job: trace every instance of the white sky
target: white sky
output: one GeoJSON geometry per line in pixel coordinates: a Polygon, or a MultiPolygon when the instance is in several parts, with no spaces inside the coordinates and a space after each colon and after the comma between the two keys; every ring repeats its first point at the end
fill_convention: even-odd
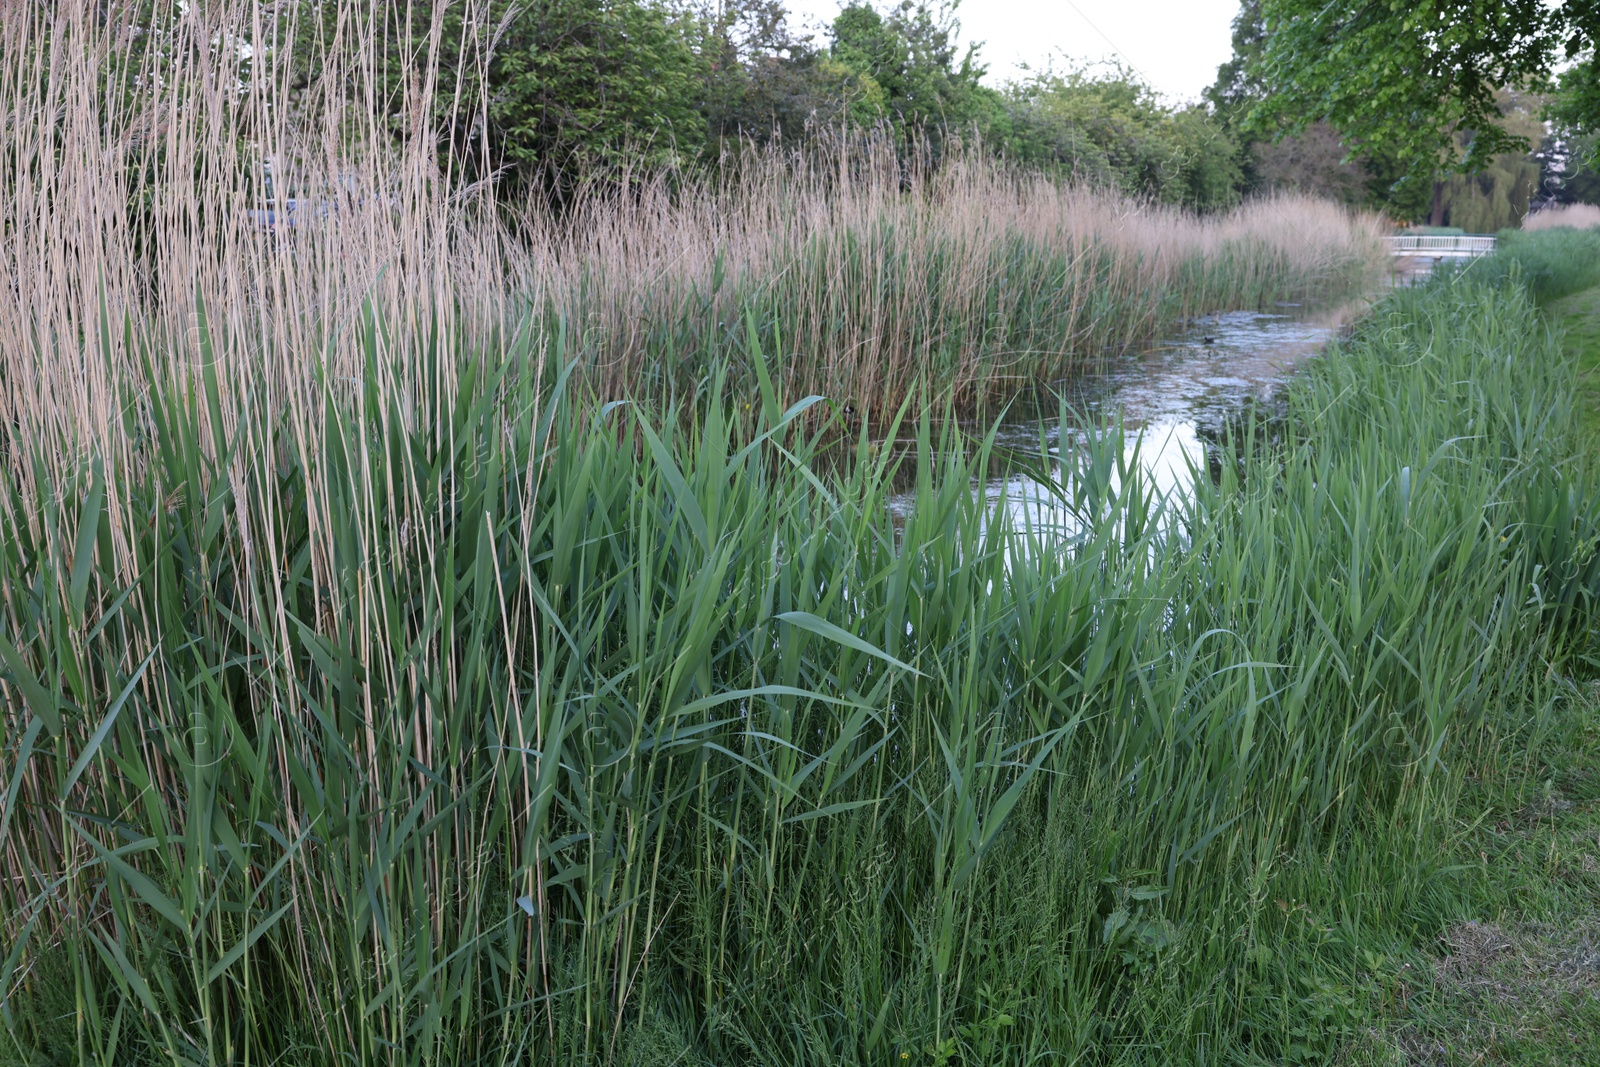
{"type": "MultiPolygon", "coordinates": [[[[979,55],[989,64],[989,81],[996,84],[1016,75],[1021,64],[1041,67],[1053,57],[1092,62],[1120,58],[1135,68],[1147,82],[1174,102],[1192,100],[1215,80],[1217,67],[1231,57],[1231,23],[1239,8],[1239,0],[963,0],[955,11],[962,28],[962,40],[983,42],[979,55]]],[[[820,31],[842,7],[840,0],[787,0],[795,25],[820,31]]],[[[818,44],[826,43],[826,34],[818,32],[818,44]]]]}

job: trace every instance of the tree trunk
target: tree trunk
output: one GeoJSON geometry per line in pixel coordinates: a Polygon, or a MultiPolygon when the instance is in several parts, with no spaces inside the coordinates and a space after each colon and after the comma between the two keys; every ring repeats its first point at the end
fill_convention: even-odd
{"type": "Polygon", "coordinates": [[[1433,184],[1433,193],[1430,217],[1430,226],[1439,227],[1444,226],[1444,202],[1443,195],[1444,185],[1442,181],[1436,180],[1433,184]]]}

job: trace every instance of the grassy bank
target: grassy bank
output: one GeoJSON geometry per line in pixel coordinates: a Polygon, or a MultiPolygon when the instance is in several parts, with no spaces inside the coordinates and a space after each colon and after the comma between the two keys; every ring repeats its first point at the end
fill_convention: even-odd
{"type": "Polygon", "coordinates": [[[1583,226],[1590,220],[1583,211],[1542,213],[1543,226],[1530,232],[1509,231],[1501,236],[1498,255],[1466,267],[1466,272],[1491,284],[1524,286],[1536,302],[1546,309],[1548,320],[1562,332],[1564,353],[1575,362],[1579,394],[1576,406],[1578,421],[1584,432],[1593,435],[1600,427],[1600,333],[1600,259],[1600,228],[1583,226]]]}
{"type": "MultiPolygon", "coordinates": [[[[1577,685],[1555,709],[1542,736],[1468,775],[1449,845],[1453,857],[1449,923],[1440,930],[1404,930],[1378,923],[1362,937],[1376,948],[1389,974],[1388,996],[1374,1011],[1363,1057],[1376,1063],[1600,1064],[1600,822],[1600,691],[1592,680],[1577,685]]],[[[1516,272],[1544,296],[1544,318],[1560,333],[1562,353],[1575,372],[1574,423],[1577,462],[1591,467],[1600,442],[1600,289],[1579,289],[1597,279],[1600,231],[1515,238],[1506,250],[1518,260],[1516,272]]],[[[1592,678],[1592,652],[1578,672],[1592,678]]]]}
{"type": "Polygon", "coordinates": [[[1569,225],[1533,231],[1506,231],[1500,235],[1496,255],[1465,267],[1466,271],[1484,280],[1504,284],[1514,283],[1526,287],[1537,303],[1548,303],[1600,284],[1600,228],[1579,229],[1569,225]]]}
{"type": "Polygon", "coordinates": [[[1600,1059],[1600,829],[1600,696],[1590,681],[1569,694],[1534,747],[1473,771],[1447,835],[1451,858],[1442,924],[1413,926],[1406,916],[1374,923],[1363,937],[1383,967],[1384,997],[1375,1004],[1362,1059],[1375,1063],[1593,1065],[1600,1059]]]}
{"type": "MultiPolygon", "coordinates": [[[[199,5],[175,45],[194,77],[140,80],[146,96],[101,91],[108,42],[84,5],[44,26],[28,8],[5,9],[0,161],[0,701],[0,1063],[764,1063],[1303,1062],[1390,1055],[1418,1028],[1408,972],[1504,890],[1487,857],[1515,854],[1529,825],[1479,817],[1580,795],[1559,754],[1583,752],[1593,715],[1577,683],[1600,569],[1593,484],[1575,455],[1573,375],[1525,289],[1526,263],[1398,292],[1289,390],[1281,419],[1237,428],[1191,499],[1163,502],[1128,468],[1113,428],[1049,479],[1073,529],[1026,527],[985,503],[997,459],[943,415],[1059,373],[1193,311],[1358,287],[1373,262],[1372,224],[1310,201],[1259,204],[1229,218],[1191,219],[988,168],[921,172],[860,144],[827,159],[754,159],[726,186],[651,184],[508,222],[434,169],[435,130],[341,127],[340,95],[375,75],[335,41],[300,102],[325,123],[288,127],[263,46],[239,98],[193,88],[240,85],[237,50],[213,48],[221,5],[199,5]],[[260,234],[240,208],[256,166],[241,129],[266,153],[338,181],[337,211],[291,236],[260,234]],[[915,507],[897,518],[887,499],[910,481],[915,507]],[[855,450],[819,459],[819,434],[855,450]]],[[[1573,283],[1553,255],[1541,298],[1573,283]]]]}
{"type": "MultiPolygon", "coordinates": [[[[1120,433],[1072,457],[1062,497],[1089,535],[1015,526],[969,487],[990,464],[915,418],[917,504],[902,522],[886,508],[893,463],[865,434],[845,471],[812,464],[804,415],[817,404],[762,381],[749,397],[709,389],[693,430],[643,405],[602,408],[547,390],[531,347],[449,353],[456,389],[418,398],[385,386],[376,364],[352,394],[329,393],[313,427],[271,404],[269,382],[160,379],[119,396],[132,456],[116,462],[30,446],[31,479],[8,464],[0,555],[4,673],[3,971],[8,1057],[22,1061],[757,1062],[1313,1062],[1386,1049],[1380,1020],[1405,954],[1473,914],[1459,848],[1477,828],[1474,790],[1531,761],[1582,696],[1566,678],[1600,583],[1595,494],[1571,464],[1573,376],[1522,290],[1459,279],[1391,295],[1366,326],[1296,381],[1282,423],[1243,429],[1191,501],[1162,504],[1118,460],[1120,433]],[[729,429],[747,401],[760,432],[729,429]],[[409,404],[443,413],[418,426],[409,404]]],[[[389,333],[371,318],[361,343],[380,352],[389,333]]]]}

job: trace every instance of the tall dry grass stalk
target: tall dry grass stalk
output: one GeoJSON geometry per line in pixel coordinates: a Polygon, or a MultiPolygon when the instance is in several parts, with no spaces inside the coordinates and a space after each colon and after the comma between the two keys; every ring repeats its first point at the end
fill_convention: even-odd
{"type": "Polygon", "coordinates": [[[535,223],[530,285],[580,329],[574,338],[602,391],[616,395],[641,382],[662,383],[662,368],[689,359],[703,375],[708,355],[725,349],[715,332],[755,308],[790,387],[884,413],[920,383],[947,391],[964,407],[1064,373],[1160,332],[1185,316],[1223,307],[1256,306],[1276,298],[1358,292],[1372,281],[1379,245],[1376,221],[1309,198],[1279,197],[1210,219],[1012,172],[986,159],[958,159],[933,176],[905,176],[890,151],[826,150],[757,159],[730,186],[651,186],[637,196],[596,198],[563,225],[535,223]]]}
{"type": "MultiPolygon", "coordinates": [[[[139,22],[139,3],[7,4],[0,39],[0,239],[0,345],[4,345],[3,402],[13,441],[125,457],[127,440],[114,403],[117,383],[186,375],[205,361],[224,393],[248,381],[314,435],[317,387],[356,377],[368,359],[350,326],[366,307],[391,329],[377,365],[381,389],[417,398],[410,410],[421,423],[436,417],[423,401],[449,385],[450,361],[424,365],[410,353],[506,344],[509,332],[534,329],[542,355],[560,332],[585,381],[604,396],[689,394],[744,344],[752,317],[788,388],[882,413],[921,383],[970,407],[1157,332],[1188,313],[1365,285],[1380,262],[1376,222],[1315,201],[1282,197],[1208,220],[1017,174],[975,158],[909,178],[890,151],[865,145],[747,159],[731,180],[659,178],[592,190],[559,219],[532,206],[508,224],[485,185],[463,185],[440,167],[426,103],[440,61],[438,37],[419,43],[401,79],[375,58],[390,45],[382,7],[346,3],[323,35],[309,33],[302,7],[230,0],[188,5],[156,34],[139,22]],[[300,189],[303,201],[292,235],[265,233],[251,214],[265,199],[264,161],[276,165],[276,190],[300,189]]],[[[457,9],[469,22],[482,13],[470,2],[457,9]]]]}
{"type": "Polygon", "coordinates": [[[1586,229],[1600,227],[1600,206],[1585,204],[1569,204],[1550,207],[1526,216],[1521,228],[1525,231],[1538,231],[1564,227],[1578,229],[1586,229]]]}
{"type": "MultiPolygon", "coordinates": [[[[504,302],[506,256],[500,229],[463,225],[478,202],[469,190],[449,193],[420,130],[394,139],[380,114],[350,106],[356,100],[381,98],[376,68],[368,61],[377,31],[346,18],[316,55],[317,78],[294,92],[285,40],[297,33],[300,5],[192,4],[157,33],[140,22],[140,5],[68,1],[58,5],[6,5],[0,25],[0,110],[5,132],[0,153],[0,270],[10,283],[0,292],[0,329],[7,457],[24,468],[34,448],[127,461],[130,437],[119,406],[123,386],[192,381],[195,369],[210,366],[224,395],[251,383],[268,407],[286,411],[307,432],[319,387],[359,374],[364,362],[349,326],[364,305],[384,312],[399,332],[397,347],[427,333],[446,341],[476,328],[504,302]],[[264,232],[251,213],[267,199],[262,160],[292,161],[293,175],[278,175],[332,198],[337,224],[310,227],[287,240],[264,232]]],[[[416,360],[382,360],[376,366],[385,388],[431,396],[416,360]]],[[[416,110],[414,95],[391,105],[416,110]]]]}

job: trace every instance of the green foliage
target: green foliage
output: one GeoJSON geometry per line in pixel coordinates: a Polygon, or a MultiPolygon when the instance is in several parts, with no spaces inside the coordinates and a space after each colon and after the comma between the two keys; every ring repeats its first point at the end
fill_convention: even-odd
{"type": "Polygon", "coordinates": [[[1557,228],[1528,232],[1513,231],[1500,234],[1495,254],[1484,261],[1460,269],[1494,279],[1497,284],[1517,284],[1525,287],[1537,302],[1547,303],[1600,284],[1600,229],[1557,228]]]}
{"type": "Polygon", "coordinates": [[[1114,67],[1097,76],[1084,69],[1040,72],[1008,88],[1007,118],[998,141],[1010,157],[1028,165],[1062,169],[1080,178],[1134,195],[1207,212],[1237,203],[1242,175],[1236,161],[1238,150],[1231,138],[1203,108],[1170,109],[1128,69],[1114,67]]]}
{"type": "Polygon", "coordinates": [[[1243,0],[1232,24],[1232,56],[1219,67],[1216,81],[1204,91],[1205,98],[1229,126],[1233,125],[1268,94],[1269,89],[1262,79],[1261,58],[1267,31],[1260,0],[1243,0]]]}
{"type": "Polygon", "coordinates": [[[1393,152],[1378,146],[1355,152],[1338,129],[1324,120],[1289,125],[1279,118],[1252,117],[1275,92],[1264,58],[1268,29],[1260,0],[1244,0],[1233,24],[1233,55],[1218,68],[1217,80],[1204,93],[1221,125],[1240,144],[1239,158],[1243,189],[1260,192],[1289,191],[1324,197],[1353,205],[1376,208],[1394,217],[1415,218],[1427,212],[1429,190],[1421,184],[1401,182],[1406,173],[1393,152]]]}
{"type": "Polygon", "coordinates": [[[666,9],[648,0],[542,0],[522,5],[501,34],[490,65],[487,90],[489,124],[503,159],[523,171],[557,168],[580,172],[634,167],[646,169],[672,164],[697,154],[705,132],[696,101],[699,88],[699,59],[690,47],[685,26],[676,23],[666,9]]]}
{"type": "Polygon", "coordinates": [[[1547,114],[1552,121],[1553,131],[1551,147],[1560,148],[1561,168],[1551,175],[1555,189],[1554,202],[1600,204],[1600,61],[1592,50],[1560,75],[1558,91],[1551,98],[1547,114]]]}
{"type": "MultiPolygon", "coordinates": [[[[1591,43],[1590,51],[1576,59],[1559,77],[1557,91],[1552,98],[1548,115],[1558,128],[1574,135],[1600,136],[1600,56],[1591,43]]],[[[1591,165],[1600,163],[1600,152],[1591,141],[1583,155],[1583,161],[1591,165]]]]}
{"type": "Polygon", "coordinates": [[[1439,193],[1444,223],[1470,233],[1484,234],[1517,227],[1527,214],[1530,201],[1539,180],[1540,170],[1538,163],[1523,156],[1501,156],[1483,169],[1468,175],[1452,175],[1445,179],[1439,193]]]}
{"type": "MultiPolygon", "coordinates": [[[[199,13],[143,0],[111,8],[135,45],[107,62],[105,78],[131,100],[156,84],[186,100],[190,57],[169,54],[173,41],[248,39],[255,30],[284,45],[261,48],[271,70],[256,86],[258,60],[240,57],[233,77],[240,94],[216,98],[226,108],[259,91],[283,103],[285,117],[322,106],[317,97],[333,87],[344,141],[403,140],[420,125],[431,130],[441,171],[453,182],[491,181],[502,201],[524,209],[530,194],[565,202],[585,184],[636,182],[642,175],[689,174],[736,156],[740,142],[801,144],[854,131],[889,132],[906,163],[938,164],[949,137],[968,147],[986,145],[1013,160],[1206,212],[1238,202],[1243,182],[1238,145],[1205,108],[1170,109],[1128,72],[1039,74],[1002,90],[985,85],[976,47],[958,48],[954,7],[908,0],[881,9],[864,2],[847,4],[830,25],[826,47],[791,29],[782,0],[738,0],[712,5],[670,0],[515,0],[365,6],[334,0],[270,6],[259,27],[243,15],[174,36],[172,27],[199,18],[199,13]]],[[[153,211],[169,178],[161,173],[165,139],[135,135],[136,204],[153,211]]],[[[293,158],[299,138],[271,138],[275,162],[285,174],[319,164],[293,158]]],[[[258,169],[263,145],[241,131],[240,167],[258,169]]],[[[190,104],[168,104],[159,112],[200,115],[190,104]]],[[[259,184],[259,174],[241,173],[241,185],[259,184]]]]}
{"type": "MultiPolygon", "coordinates": [[[[1485,161],[1476,171],[1448,173],[1435,178],[1428,218],[1433,225],[1448,224],[1473,233],[1488,233],[1519,226],[1527,214],[1532,196],[1539,185],[1542,169],[1539,160],[1531,154],[1504,154],[1485,161]]],[[[1546,127],[1540,117],[1542,97],[1503,89],[1496,94],[1497,113],[1494,124],[1499,132],[1525,143],[1543,143],[1546,127]]],[[[1470,137],[1464,134],[1457,137],[1458,144],[1468,148],[1470,137]]]]}
{"type": "Polygon", "coordinates": [[[1477,233],[1519,225],[1539,178],[1537,162],[1521,154],[1495,154],[1506,146],[1537,144],[1546,134],[1537,114],[1542,98],[1493,86],[1471,93],[1474,126],[1459,116],[1436,128],[1429,123],[1446,120],[1396,103],[1393,94],[1421,91],[1400,70],[1382,66],[1392,61],[1413,73],[1425,64],[1413,51],[1462,46],[1462,40],[1426,34],[1427,20],[1470,18],[1461,9],[1395,11],[1387,15],[1370,6],[1351,18],[1338,5],[1324,6],[1314,20],[1294,5],[1246,0],[1234,22],[1234,53],[1206,94],[1226,127],[1249,145],[1243,157],[1246,186],[1263,189],[1291,189],[1380,208],[1393,217],[1453,222],[1477,233]],[[1286,57],[1285,48],[1308,49],[1313,38],[1329,49],[1360,51],[1363,57],[1353,72],[1324,57],[1298,53],[1286,57]],[[1410,37],[1381,54],[1371,52],[1372,42],[1405,28],[1390,22],[1409,19],[1410,37]]]}
{"type": "MultiPolygon", "coordinates": [[[[701,57],[693,47],[693,24],[656,0],[495,0],[476,6],[422,2],[378,9],[372,31],[382,50],[381,78],[375,103],[383,116],[419,104],[409,97],[434,76],[433,90],[421,100],[438,128],[444,162],[475,176],[494,174],[510,192],[541,185],[563,193],[587,175],[605,176],[677,166],[697,156],[705,139],[701,57]]],[[[321,4],[301,40],[308,56],[315,54],[309,45],[344,21],[368,17],[334,0],[321,4]]],[[[354,106],[368,106],[356,86],[354,106]]]]}
{"type": "Polygon", "coordinates": [[[1235,142],[1204,108],[1189,107],[1172,114],[1169,129],[1174,151],[1165,173],[1173,176],[1157,198],[1201,212],[1215,211],[1239,202],[1243,176],[1238,160],[1239,151],[1235,142]]]}
{"type": "MultiPolygon", "coordinates": [[[[539,373],[565,364],[562,331],[512,330],[485,351],[395,348],[375,315],[355,324],[369,360],[354,381],[316,379],[315,422],[299,423],[257,389],[218,390],[214,360],[178,362],[168,341],[128,322],[142,367],[119,395],[135,462],[116,469],[7,437],[0,549],[4,846],[20,860],[0,887],[6,1033],[29,1056],[63,976],[74,996],[78,1058],[107,1062],[374,1059],[423,1063],[783,1063],[1326,1060],[1357,1038],[1371,997],[1348,910],[1405,916],[1423,942],[1453,920],[1439,847],[1471,758],[1494,770],[1503,740],[1545,722],[1592,605],[1596,491],[1570,464],[1572,375],[1523,292],[1455,276],[1391,295],[1357,335],[1306,366],[1273,422],[1245,420],[1219,439],[1190,496],[1162,500],[1144,478],[1119,426],[1060,417],[1058,454],[1009,455],[921,412],[827,453],[804,425],[822,398],[787,398],[753,327],[741,352],[754,384],[730,393],[719,361],[691,419],[642,406],[577,404],[539,373]],[[1053,522],[1005,506],[1003,474],[1032,472],[1053,522]],[[385,387],[384,369],[403,359],[431,369],[416,392],[385,387]],[[21,480],[28,469],[53,471],[59,492],[21,480]],[[1530,511],[1529,482],[1562,488],[1530,511]]],[[[203,355],[242,343],[199,307],[194,338],[203,355]]]]}
{"type": "Polygon", "coordinates": [[[898,130],[929,136],[936,152],[943,134],[964,135],[991,111],[998,94],[980,83],[986,69],[978,62],[975,45],[959,52],[954,41],[959,28],[948,6],[935,10],[924,0],[902,0],[884,13],[864,2],[847,3],[832,22],[830,58],[877,88],[884,112],[898,130]]]}
{"type": "MultiPolygon", "coordinates": [[[[132,114],[133,160],[143,171],[138,195],[159,202],[166,137],[149,137],[152,118],[137,112],[167,94],[158,110],[162,124],[200,116],[191,96],[203,96],[207,107],[235,108],[252,93],[265,93],[292,115],[307,105],[306,91],[335,65],[342,139],[348,142],[395,137],[424,122],[434,130],[441,169],[461,179],[492,178],[512,197],[540,186],[564,193],[588,178],[678,167],[698,157],[706,138],[706,70],[698,42],[699,22],[660,0],[487,0],[472,4],[418,0],[405,4],[356,5],[339,0],[312,0],[215,11],[147,0],[101,5],[129,46],[106,57],[107,121],[132,114]],[[195,50],[207,42],[264,40],[258,52],[227,50],[235,92],[213,93],[195,74],[195,50]]],[[[240,129],[240,159],[260,166],[252,130],[240,129]]],[[[272,139],[278,165],[293,169],[294,146],[272,139]]]]}
{"type": "Polygon", "coordinates": [[[713,145],[732,138],[759,143],[806,138],[814,127],[871,126],[888,115],[887,99],[879,83],[838,61],[806,37],[798,37],[790,30],[781,0],[731,0],[701,18],[700,52],[706,65],[706,114],[713,145]]]}
{"type": "Polygon", "coordinates": [[[1358,149],[1394,154],[1410,182],[1427,182],[1442,168],[1479,169],[1496,155],[1529,149],[1525,139],[1500,127],[1497,88],[1536,88],[1549,78],[1558,55],[1572,56],[1600,36],[1600,8],[1574,0],[1556,8],[1536,0],[1432,0],[1411,4],[1325,4],[1308,0],[1262,0],[1261,11],[1266,34],[1257,65],[1270,93],[1257,101],[1249,120],[1259,129],[1296,131],[1317,120],[1330,122],[1358,149]]]}

